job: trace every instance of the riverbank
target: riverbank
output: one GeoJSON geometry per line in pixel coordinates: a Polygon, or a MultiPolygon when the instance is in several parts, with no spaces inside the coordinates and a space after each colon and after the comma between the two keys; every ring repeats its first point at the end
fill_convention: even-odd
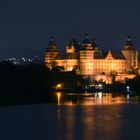
{"type": "Polygon", "coordinates": [[[96,83],[97,84],[102,84],[102,88],[98,89],[95,89],[95,88],[91,86],[87,89],[86,85],[89,85],[89,81],[85,80],[81,77],[76,75],[74,71],[70,72],[61,72],[58,70],[51,70],[51,71],[42,65],[28,65],[26,66],[14,65],[8,62],[0,62],[0,83],[1,87],[0,98],[0,106],[6,105],[19,104],[43,103],[52,100],[52,103],[55,97],[54,97],[49,94],[52,93],[56,91],[59,91],[67,93],[77,93],[90,92],[92,93],[100,91],[107,93],[125,93],[127,85],[128,87],[138,95],[140,95],[140,88],[139,90],[140,82],[140,76],[137,76],[135,79],[131,80],[127,80],[125,84],[124,83],[120,83],[106,84],[102,82],[96,83]]]}

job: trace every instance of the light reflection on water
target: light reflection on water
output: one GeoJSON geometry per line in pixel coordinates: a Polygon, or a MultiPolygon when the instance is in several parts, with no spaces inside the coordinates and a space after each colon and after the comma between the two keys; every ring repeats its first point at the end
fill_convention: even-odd
{"type": "Polygon", "coordinates": [[[140,131],[140,105],[138,97],[131,97],[127,100],[127,96],[123,96],[122,94],[117,95],[109,94],[96,95],[88,94],[85,95],[69,94],[66,95],[62,93],[56,94],[55,92],[55,96],[58,96],[58,103],[56,100],[56,104],[50,105],[46,104],[34,105],[27,105],[7,107],[0,107],[0,140],[7,140],[11,139],[18,140],[140,140],[139,129],[140,131]]]}
{"type": "Polygon", "coordinates": [[[135,117],[138,115],[140,118],[140,111],[137,115],[131,114],[131,110],[133,113],[134,109],[133,111],[134,108],[126,108],[128,107],[121,105],[117,106],[111,105],[107,106],[63,106],[59,108],[58,115],[58,121],[59,127],[57,135],[58,140],[75,140],[79,139],[88,140],[122,140],[126,139],[127,140],[131,140],[134,138],[135,140],[139,140],[140,137],[138,133],[140,126],[140,121],[138,117],[135,117]],[[136,120],[135,121],[135,122],[132,121],[136,120]],[[127,110],[130,109],[129,111],[127,110]]]}
{"type": "Polygon", "coordinates": [[[138,131],[140,128],[140,101],[139,97],[135,96],[130,97],[128,98],[122,94],[117,94],[115,95],[110,93],[88,94],[64,94],[59,92],[59,104],[57,112],[57,122],[59,127],[58,128],[57,139],[62,140],[75,140],[79,139],[88,140],[125,140],[123,139],[129,140],[136,139],[134,140],[139,140],[140,138],[138,131]]]}
{"type": "Polygon", "coordinates": [[[67,94],[59,92],[56,92],[57,100],[57,104],[60,105],[70,105],[68,106],[77,105],[103,105],[118,104],[139,103],[140,99],[138,96],[134,96],[130,97],[128,94],[126,95],[120,93],[120,94],[104,93],[100,92],[92,94],[93,93],[90,93],[86,94],[88,93],[79,94],[69,93],[67,94]]]}

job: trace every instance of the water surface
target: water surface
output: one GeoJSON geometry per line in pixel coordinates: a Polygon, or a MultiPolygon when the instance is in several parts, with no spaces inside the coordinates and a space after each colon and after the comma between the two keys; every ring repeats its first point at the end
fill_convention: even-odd
{"type": "Polygon", "coordinates": [[[7,107],[0,107],[0,140],[7,140],[11,139],[16,140],[140,140],[140,132],[139,134],[140,126],[140,105],[139,101],[135,98],[131,98],[127,99],[121,96],[116,99],[112,99],[113,103],[108,98],[104,103],[102,98],[99,102],[97,100],[95,105],[95,98],[89,96],[84,99],[82,98],[77,104],[77,100],[71,102],[69,97],[65,98],[65,103],[63,100],[63,104],[57,105],[58,104],[50,105],[46,104],[34,105],[26,105],[7,107]]]}

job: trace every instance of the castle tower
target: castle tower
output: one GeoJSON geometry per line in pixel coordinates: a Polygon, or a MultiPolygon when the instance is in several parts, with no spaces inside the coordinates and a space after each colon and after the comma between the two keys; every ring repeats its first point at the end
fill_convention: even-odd
{"type": "Polygon", "coordinates": [[[55,58],[58,54],[59,53],[57,48],[56,45],[54,38],[55,37],[50,37],[50,42],[49,40],[48,46],[46,50],[45,57],[45,64],[49,69],[50,67],[50,69],[56,65],[55,62],[55,58]]]}
{"type": "Polygon", "coordinates": [[[91,42],[88,34],[85,34],[85,39],[83,41],[82,47],[80,51],[80,74],[83,75],[93,75],[93,60],[94,48],[92,43],[91,42]]]}
{"type": "Polygon", "coordinates": [[[130,36],[128,36],[127,39],[126,43],[123,48],[122,51],[122,52],[126,59],[126,64],[127,62],[126,66],[126,70],[128,71],[132,68],[138,68],[138,50],[136,50],[133,44],[132,40],[130,36]]]}
{"type": "Polygon", "coordinates": [[[97,45],[96,41],[93,37],[92,44],[94,52],[101,52],[97,45]]]}
{"type": "Polygon", "coordinates": [[[77,39],[72,39],[68,44],[66,47],[66,53],[75,53],[79,52],[79,46],[76,40],[77,39]]]}

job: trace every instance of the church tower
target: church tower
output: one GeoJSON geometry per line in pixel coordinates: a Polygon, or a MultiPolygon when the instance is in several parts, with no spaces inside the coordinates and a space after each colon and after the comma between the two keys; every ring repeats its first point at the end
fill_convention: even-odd
{"type": "Polygon", "coordinates": [[[132,40],[130,36],[128,36],[127,39],[126,43],[123,48],[122,51],[122,52],[126,59],[126,63],[127,63],[126,65],[126,69],[128,72],[131,68],[135,68],[133,69],[138,68],[138,50],[136,50],[133,44],[132,40]]]}
{"type": "Polygon", "coordinates": [[[46,50],[45,57],[45,64],[49,69],[50,67],[50,69],[56,65],[57,65],[55,62],[55,58],[58,54],[59,53],[57,48],[56,45],[54,38],[55,37],[50,37],[50,42],[49,40],[48,46],[46,50]]]}
{"type": "Polygon", "coordinates": [[[85,39],[83,41],[80,52],[80,74],[82,75],[86,75],[88,76],[93,75],[93,58],[94,50],[93,43],[91,42],[88,34],[85,34],[85,39]]]}

